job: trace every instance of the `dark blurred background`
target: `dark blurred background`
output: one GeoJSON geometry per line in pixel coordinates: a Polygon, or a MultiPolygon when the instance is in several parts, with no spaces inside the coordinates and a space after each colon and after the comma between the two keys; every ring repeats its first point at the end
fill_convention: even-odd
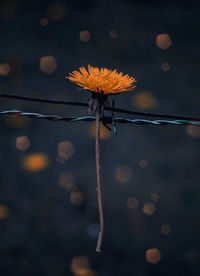
{"type": "MultiPolygon", "coordinates": [[[[127,126],[118,125],[118,135],[116,136],[102,128],[102,162],[105,217],[105,238],[101,255],[95,252],[99,223],[97,203],[94,146],[94,123],[77,123],[53,122],[41,120],[4,116],[0,117],[0,275],[37,275],[114,276],[189,275],[199,275],[200,267],[200,215],[200,188],[199,184],[200,172],[200,128],[191,126],[185,127],[127,126]]],[[[135,77],[138,81],[137,88],[134,92],[126,93],[115,97],[116,107],[185,115],[200,115],[199,108],[200,92],[199,88],[200,70],[200,0],[171,1],[89,0],[50,1],[46,0],[0,0],[0,93],[7,93],[87,102],[90,95],[87,91],[81,90],[64,78],[68,73],[82,66],[92,65],[121,71],[135,77]]],[[[0,110],[16,109],[28,112],[40,112],[45,114],[68,115],[87,115],[87,109],[48,104],[27,102],[0,98],[0,110]]]]}

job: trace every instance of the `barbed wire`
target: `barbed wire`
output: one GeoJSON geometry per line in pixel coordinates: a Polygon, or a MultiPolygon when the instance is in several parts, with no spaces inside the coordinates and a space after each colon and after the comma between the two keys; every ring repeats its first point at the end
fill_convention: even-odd
{"type": "MultiPolygon", "coordinates": [[[[99,119],[105,124],[113,124],[113,122],[117,123],[126,124],[148,125],[174,125],[178,126],[191,125],[200,126],[200,121],[196,122],[195,121],[183,120],[155,120],[137,119],[119,118],[115,118],[111,116],[103,116],[99,119]]],[[[0,115],[10,115],[23,117],[27,117],[39,119],[43,119],[53,121],[65,121],[69,122],[90,121],[95,121],[95,116],[91,116],[77,117],[73,116],[65,117],[54,115],[48,115],[37,113],[18,111],[20,110],[7,110],[5,111],[0,111],[0,115]]]]}
{"type": "MultiPolygon", "coordinates": [[[[151,112],[144,112],[133,110],[129,110],[118,108],[108,107],[110,106],[104,106],[104,110],[111,111],[117,113],[129,114],[132,115],[154,117],[166,119],[185,120],[192,121],[192,120],[196,121],[200,121],[200,117],[194,117],[181,115],[173,114],[166,114],[151,112]]],[[[39,98],[35,97],[21,96],[10,94],[0,94],[0,97],[5,98],[11,98],[19,100],[31,101],[38,102],[49,103],[53,104],[70,105],[76,106],[87,107],[88,109],[88,103],[77,102],[71,101],[59,100],[53,99],[39,98]]]]}

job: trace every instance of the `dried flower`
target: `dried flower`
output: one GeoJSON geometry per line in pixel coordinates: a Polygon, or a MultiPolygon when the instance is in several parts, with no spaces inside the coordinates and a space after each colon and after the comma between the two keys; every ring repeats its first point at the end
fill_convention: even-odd
{"type": "Polygon", "coordinates": [[[127,75],[123,75],[123,73],[118,73],[116,69],[114,70],[110,70],[106,68],[102,68],[94,67],[88,65],[88,72],[84,67],[80,67],[79,70],[81,71],[74,71],[68,76],[66,78],[80,86],[86,89],[96,93],[100,93],[105,95],[112,94],[121,93],[127,91],[129,91],[135,89],[136,79],[127,75]]]}

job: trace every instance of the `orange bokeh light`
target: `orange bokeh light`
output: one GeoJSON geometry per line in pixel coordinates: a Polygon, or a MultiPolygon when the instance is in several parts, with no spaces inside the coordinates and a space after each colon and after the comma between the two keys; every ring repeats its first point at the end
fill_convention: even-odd
{"type": "Polygon", "coordinates": [[[84,197],[82,193],[77,191],[78,192],[72,192],[70,195],[70,200],[73,205],[79,205],[83,203],[84,199],[84,197]]]}
{"type": "Polygon", "coordinates": [[[155,202],[158,201],[159,197],[160,196],[156,193],[152,193],[150,196],[150,199],[155,202]]]}
{"type": "MultiPolygon", "coordinates": [[[[100,139],[107,139],[111,137],[112,136],[112,132],[107,129],[101,122],[100,124],[100,139]]],[[[96,123],[91,123],[90,127],[89,128],[89,134],[93,137],[97,136],[96,135],[96,123]]]]}
{"type": "Polygon", "coordinates": [[[200,138],[200,127],[192,125],[188,125],[186,128],[186,131],[188,135],[194,138],[200,138]]]}
{"type": "Polygon", "coordinates": [[[11,72],[11,68],[9,64],[7,63],[3,63],[1,64],[0,65],[0,75],[2,76],[6,76],[11,72]]]}
{"type": "Polygon", "coordinates": [[[169,63],[165,62],[166,63],[162,63],[161,66],[162,71],[166,72],[170,70],[170,66],[169,63]]]}
{"type": "Polygon", "coordinates": [[[40,70],[45,73],[50,74],[51,74],[57,69],[58,65],[56,59],[52,56],[44,56],[40,58],[40,70]]]}
{"type": "Polygon", "coordinates": [[[4,205],[0,205],[0,219],[4,219],[8,217],[10,215],[10,211],[9,208],[8,208],[5,206],[4,205]]]}
{"type": "Polygon", "coordinates": [[[44,170],[48,167],[50,163],[50,159],[49,159],[48,155],[47,155],[43,153],[33,153],[35,154],[30,154],[24,157],[22,161],[22,165],[25,170],[32,172],[38,172],[44,170]]]}
{"type": "Polygon", "coordinates": [[[115,171],[115,178],[118,182],[125,183],[129,182],[132,178],[133,174],[132,175],[132,170],[130,166],[118,166],[115,171]]]}
{"type": "Polygon", "coordinates": [[[116,39],[118,36],[118,32],[115,30],[111,30],[109,33],[109,34],[112,39],[116,39]]]}
{"type": "Polygon", "coordinates": [[[153,215],[155,213],[156,209],[155,204],[151,202],[148,202],[144,204],[143,207],[143,213],[147,215],[153,215]]]}
{"type": "Polygon", "coordinates": [[[72,272],[73,272],[75,276],[96,276],[96,272],[90,268],[90,264],[89,259],[85,256],[78,256],[73,258],[71,263],[71,267],[70,267],[72,272]]]}
{"type": "Polygon", "coordinates": [[[135,209],[138,205],[138,201],[135,197],[131,197],[129,198],[128,198],[126,203],[127,207],[131,209],[135,209]]]}
{"type": "Polygon", "coordinates": [[[161,49],[165,50],[171,46],[172,45],[172,41],[169,35],[167,34],[159,34],[158,36],[157,34],[156,41],[156,46],[160,48],[161,49]]]}
{"type": "Polygon", "coordinates": [[[74,182],[74,176],[73,174],[69,172],[70,173],[62,173],[59,178],[59,182],[58,180],[59,186],[60,186],[66,189],[67,189],[68,192],[74,192],[78,189],[77,188],[74,182]]]}
{"type": "Polygon", "coordinates": [[[170,226],[168,225],[162,225],[161,230],[160,230],[163,235],[169,235],[170,234],[172,230],[170,226]]]}
{"type": "Polygon", "coordinates": [[[91,34],[86,30],[82,31],[81,31],[79,36],[81,41],[86,42],[88,42],[91,38],[91,34]]]}
{"type": "Polygon", "coordinates": [[[57,151],[57,158],[56,158],[58,162],[62,164],[64,163],[70,158],[74,155],[75,151],[75,149],[72,143],[70,142],[72,141],[63,141],[58,144],[57,151]]]}
{"type": "Polygon", "coordinates": [[[50,4],[47,10],[47,15],[51,20],[55,20],[55,21],[63,19],[65,17],[67,13],[67,9],[65,5],[62,3],[56,2],[51,4],[50,4]]]}
{"type": "Polygon", "coordinates": [[[146,250],[145,257],[146,261],[150,263],[154,264],[158,263],[161,259],[162,257],[160,252],[159,249],[155,248],[151,248],[151,249],[146,250]]]}
{"type": "Polygon", "coordinates": [[[16,148],[19,150],[23,151],[27,150],[30,146],[31,144],[29,138],[26,136],[20,136],[16,138],[16,148]]]}
{"type": "Polygon", "coordinates": [[[147,91],[141,91],[143,92],[136,93],[133,97],[133,104],[136,108],[145,110],[149,109],[153,109],[157,104],[157,100],[152,93],[151,93],[147,91]]]}

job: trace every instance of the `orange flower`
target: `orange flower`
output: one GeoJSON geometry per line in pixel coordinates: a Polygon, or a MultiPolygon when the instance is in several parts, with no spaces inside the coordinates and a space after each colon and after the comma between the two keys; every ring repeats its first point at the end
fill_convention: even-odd
{"type": "Polygon", "coordinates": [[[128,75],[124,75],[120,72],[119,74],[116,69],[114,70],[110,70],[106,68],[102,68],[94,67],[88,65],[88,72],[84,67],[80,67],[79,70],[81,71],[74,71],[67,77],[69,80],[86,89],[96,93],[101,93],[106,95],[111,94],[121,93],[127,91],[129,91],[135,89],[136,79],[128,75]]]}

